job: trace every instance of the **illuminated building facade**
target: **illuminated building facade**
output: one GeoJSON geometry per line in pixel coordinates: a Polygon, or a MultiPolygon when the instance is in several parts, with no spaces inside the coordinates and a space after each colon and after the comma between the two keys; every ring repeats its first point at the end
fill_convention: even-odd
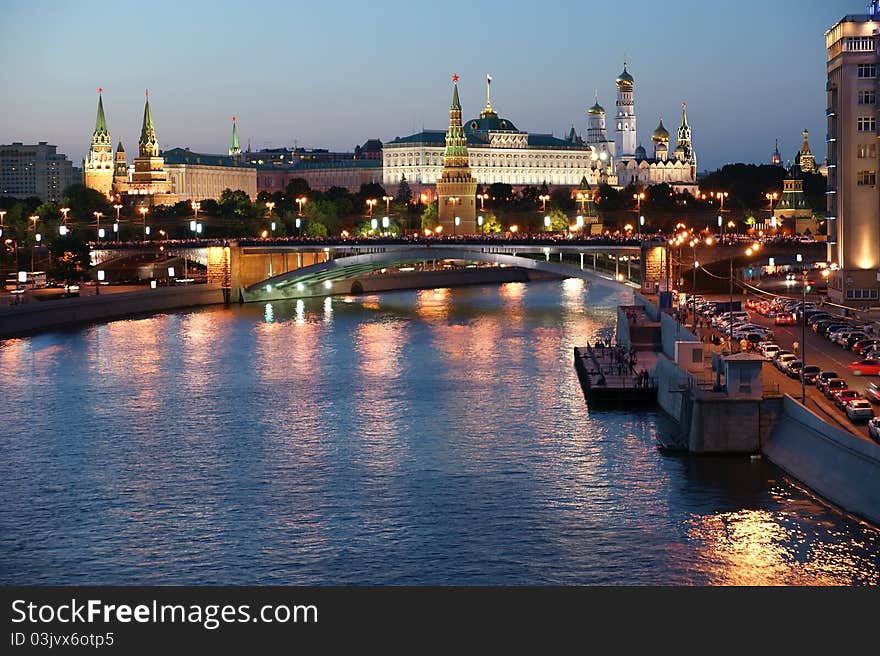
{"type": "Polygon", "coordinates": [[[868,14],[846,16],[826,32],[827,62],[827,118],[828,124],[827,163],[828,178],[827,197],[829,261],[840,267],[829,279],[829,297],[834,301],[861,306],[878,304],[880,289],[880,194],[877,184],[878,158],[878,73],[880,69],[878,46],[880,27],[880,8],[875,0],[870,5],[868,14]]]}

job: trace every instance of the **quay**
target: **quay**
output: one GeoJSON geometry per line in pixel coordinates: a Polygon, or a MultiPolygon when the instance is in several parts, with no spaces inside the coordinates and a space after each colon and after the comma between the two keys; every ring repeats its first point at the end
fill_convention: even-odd
{"type": "Polygon", "coordinates": [[[759,455],[767,458],[799,483],[839,509],[880,526],[880,445],[828,420],[781,387],[767,359],[754,353],[730,353],[713,345],[705,331],[700,339],[684,325],[688,317],[669,308],[662,310],[644,295],[633,293],[633,305],[619,306],[614,340],[574,349],[574,365],[588,405],[654,403],[676,423],[677,430],[665,440],[658,437],[658,447],[665,450],[675,449],[694,455],[723,454],[759,455]],[[648,369],[647,385],[639,388],[634,372],[648,369]]]}

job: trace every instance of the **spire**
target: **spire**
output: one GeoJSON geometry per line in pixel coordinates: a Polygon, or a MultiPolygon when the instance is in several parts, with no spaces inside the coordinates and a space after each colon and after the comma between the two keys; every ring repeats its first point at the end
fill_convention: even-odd
{"type": "Polygon", "coordinates": [[[782,160],[780,152],[778,146],[778,139],[775,139],[775,145],[774,150],[771,159],[771,163],[774,165],[782,165],[782,160]]]}
{"type": "Polygon", "coordinates": [[[492,107],[491,104],[490,90],[492,78],[488,73],[486,79],[486,105],[484,109],[480,114],[480,118],[493,118],[497,117],[497,114],[492,107]]]}
{"type": "Polygon", "coordinates": [[[688,127],[686,111],[686,102],[682,102],[682,126],[684,127],[688,127]]]}
{"type": "Polygon", "coordinates": [[[237,130],[236,118],[234,115],[232,118],[232,134],[230,146],[228,153],[231,156],[235,156],[240,155],[241,151],[239,143],[238,135],[237,130]]]}
{"type": "Polygon", "coordinates": [[[125,151],[122,143],[121,140],[118,143],[117,149],[117,153],[124,153],[125,151]]]}
{"type": "Polygon", "coordinates": [[[450,111],[450,123],[446,138],[446,148],[444,156],[444,168],[468,168],[468,154],[466,146],[466,138],[462,125],[461,115],[462,111],[458,91],[457,82],[460,77],[456,74],[452,76],[453,82],[453,96],[450,111]]]}
{"type": "Polygon", "coordinates": [[[109,133],[106,124],[105,116],[102,99],[102,94],[103,88],[98,88],[99,96],[96,120],[94,136],[109,136],[109,133]]]}
{"type": "Polygon", "coordinates": [[[158,156],[158,142],[154,125],[151,113],[148,90],[146,90],[146,98],[141,135],[139,142],[140,156],[158,156]]]}

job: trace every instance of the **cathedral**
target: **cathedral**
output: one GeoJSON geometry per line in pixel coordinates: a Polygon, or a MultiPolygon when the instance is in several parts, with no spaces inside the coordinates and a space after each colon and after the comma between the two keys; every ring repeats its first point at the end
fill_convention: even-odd
{"type": "Polygon", "coordinates": [[[587,144],[600,156],[604,156],[613,161],[617,186],[647,186],[666,183],[677,193],[684,192],[694,195],[699,191],[696,177],[697,159],[692,143],[692,135],[686,112],[686,104],[682,103],[682,120],[677,132],[677,141],[674,151],[669,152],[670,135],[661,118],[657,127],[651,135],[652,151],[650,156],[641,144],[637,145],[637,121],[634,93],[635,82],[625,63],[623,71],[616,80],[617,92],[614,141],[609,140],[605,131],[605,110],[597,102],[588,111],[587,144]]]}

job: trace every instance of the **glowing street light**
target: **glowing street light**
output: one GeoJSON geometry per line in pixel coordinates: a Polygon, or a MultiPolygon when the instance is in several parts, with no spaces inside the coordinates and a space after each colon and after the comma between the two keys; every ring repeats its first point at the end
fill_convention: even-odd
{"type": "Polygon", "coordinates": [[[546,212],[546,203],[550,198],[550,196],[546,194],[541,194],[543,195],[539,195],[538,199],[542,202],[542,213],[546,212]]]}
{"type": "Polygon", "coordinates": [[[476,198],[477,197],[480,201],[481,205],[480,209],[482,213],[485,210],[484,205],[485,200],[489,198],[489,197],[488,193],[483,193],[481,194],[477,194],[476,198]]]}
{"type": "Polygon", "coordinates": [[[375,199],[366,199],[366,204],[368,207],[369,212],[369,216],[372,217],[373,213],[373,208],[378,201],[375,199]]]}
{"type": "Polygon", "coordinates": [[[303,204],[307,202],[307,198],[305,196],[301,196],[295,199],[298,205],[298,215],[302,217],[302,208],[303,204]]]}
{"type": "Polygon", "coordinates": [[[633,195],[633,199],[637,201],[636,214],[640,214],[640,205],[641,201],[645,199],[647,195],[643,192],[640,192],[633,195]]]}
{"type": "Polygon", "coordinates": [[[119,224],[120,222],[120,212],[123,206],[122,204],[117,203],[112,206],[116,211],[116,222],[114,225],[114,231],[117,235],[117,242],[119,242],[120,236],[119,224]]]}
{"type": "Polygon", "coordinates": [[[779,194],[776,192],[768,193],[765,193],[765,198],[769,200],[770,221],[773,228],[777,227],[774,225],[773,206],[774,201],[779,198],[779,194]]]}
{"type": "Polygon", "coordinates": [[[386,202],[386,214],[390,214],[390,203],[393,199],[393,197],[389,195],[386,195],[381,198],[386,202]]]}
{"type": "MultiPolygon", "coordinates": [[[[62,213],[63,217],[63,224],[66,226],[68,218],[68,213],[70,212],[70,208],[66,207],[59,208],[59,210],[62,213]]],[[[2,217],[0,217],[0,224],[2,224],[2,217]]],[[[5,214],[5,212],[0,212],[0,214],[5,214]]]]}
{"type": "Polygon", "coordinates": [[[550,230],[551,221],[550,217],[545,215],[543,221],[544,226],[546,230],[550,230]]]}
{"type": "Polygon", "coordinates": [[[146,216],[149,210],[147,207],[143,206],[138,209],[138,210],[142,217],[143,228],[144,232],[144,240],[149,235],[150,231],[149,227],[146,224],[146,216]]]}

